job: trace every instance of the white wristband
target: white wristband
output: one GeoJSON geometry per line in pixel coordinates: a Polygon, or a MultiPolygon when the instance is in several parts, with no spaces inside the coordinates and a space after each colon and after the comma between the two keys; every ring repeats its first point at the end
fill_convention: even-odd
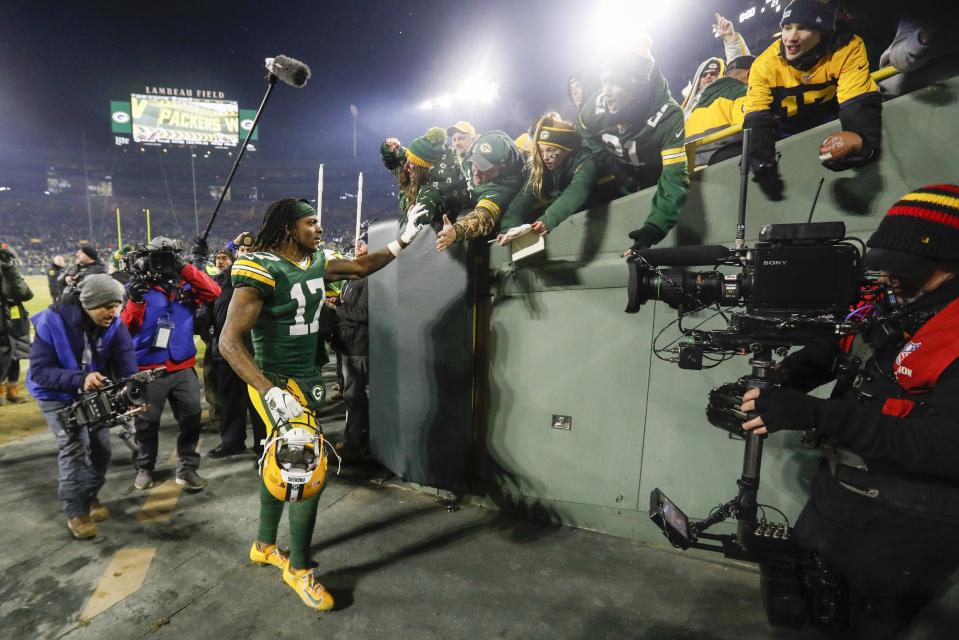
{"type": "Polygon", "coordinates": [[[399,241],[394,240],[390,242],[387,246],[388,250],[393,254],[394,258],[399,255],[403,248],[399,241]]]}

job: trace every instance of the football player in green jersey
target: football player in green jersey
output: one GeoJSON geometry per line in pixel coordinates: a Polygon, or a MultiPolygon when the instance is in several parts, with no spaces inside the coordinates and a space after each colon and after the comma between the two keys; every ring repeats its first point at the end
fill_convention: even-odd
{"type": "Polygon", "coordinates": [[[253,563],[270,564],[283,569],[283,579],[309,607],[325,611],[333,608],[333,598],[316,579],[309,556],[319,497],[325,484],[326,454],[316,415],[324,394],[319,362],[318,313],[324,299],[324,282],[364,277],[389,264],[422,228],[409,220],[399,239],[390,243],[387,248],[353,260],[327,259],[319,245],[322,233],[316,212],[308,201],[285,198],[269,205],[251,251],[234,263],[231,276],[235,289],[220,340],[220,352],[241,378],[249,385],[251,399],[268,426],[268,435],[260,461],[261,484],[259,533],[249,555],[253,563]],[[290,552],[288,556],[276,547],[277,530],[286,501],[290,502],[290,552]],[[254,354],[249,354],[241,337],[252,331],[254,354]]]}

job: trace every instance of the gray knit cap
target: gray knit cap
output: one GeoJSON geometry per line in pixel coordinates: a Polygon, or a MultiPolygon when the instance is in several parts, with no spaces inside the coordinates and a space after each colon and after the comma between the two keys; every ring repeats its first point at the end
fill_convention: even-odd
{"type": "Polygon", "coordinates": [[[92,309],[100,307],[112,302],[122,303],[124,292],[122,285],[110,276],[106,274],[93,274],[83,279],[79,286],[80,291],[79,298],[81,304],[84,309],[92,309]]]}

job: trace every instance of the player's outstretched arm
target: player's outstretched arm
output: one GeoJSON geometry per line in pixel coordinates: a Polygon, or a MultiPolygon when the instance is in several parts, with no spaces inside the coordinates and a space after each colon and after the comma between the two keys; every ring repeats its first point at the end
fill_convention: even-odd
{"type": "MultiPolygon", "coordinates": [[[[352,261],[339,259],[332,259],[327,266],[326,277],[327,281],[347,280],[365,277],[377,271],[393,261],[395,257],[390,248],[385,248],[376,252],[368,254],[352,261]]],[[[405,248],[406,244],[401,241],[396,241],[400,249],[405,248]]]]}
{"type": "Polygon", "coordinates": [[[366,255],[352,261],[335,259],[328,262],[326,270],[326,280],[330,282],[362,278],[374,273],[394,260],[416,237],[424,225],[417,223],[417,218],[424,212],[425,208],[415,204],[407,211],[407,222],[399,238],[389,243],[386,248],[366,255]]]}
{"type": "Polygon", "coordinates": [[[262,394],[266,393],[273,385],[263,374],[255,362],[243,342],[243,338],[254,326],[263,306],[263,301],[258,292],[251,287],[236,287],[229,306],[225,324],[220,337],[219,346],[220,352],[239,377],[262,394]]]}

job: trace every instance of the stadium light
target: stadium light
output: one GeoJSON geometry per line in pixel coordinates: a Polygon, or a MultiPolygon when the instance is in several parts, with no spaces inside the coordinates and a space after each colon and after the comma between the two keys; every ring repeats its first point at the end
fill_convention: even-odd
{"type": "Polygon", "coordinates": [[[467,106],[479,104],[486,105],[492,104],[498,99],[500,83],[496,81],[492,81],[485,75],[481,73],[470,77],[463,81],[454,92],[447,92],[421,102],[418,107],[422,110],[427,110],[447,108],[455,104],[459,106],[467,106]]]}
{"type": "Polygon", "coordinates": [[[649,46],[648,34],[656,29],[667,19],[678,19],[687,0],[605,0],[589,5],[588,13],[575,18],[587,26],[589,37],[582,39],[583,50],[579,59],[592,62],[584,66],[591,66],[607,56],[620,51],[640,51],[649,46]],[[629,31],[634,37],[621,37],[617,25],[629,25],[629,31]]]}

